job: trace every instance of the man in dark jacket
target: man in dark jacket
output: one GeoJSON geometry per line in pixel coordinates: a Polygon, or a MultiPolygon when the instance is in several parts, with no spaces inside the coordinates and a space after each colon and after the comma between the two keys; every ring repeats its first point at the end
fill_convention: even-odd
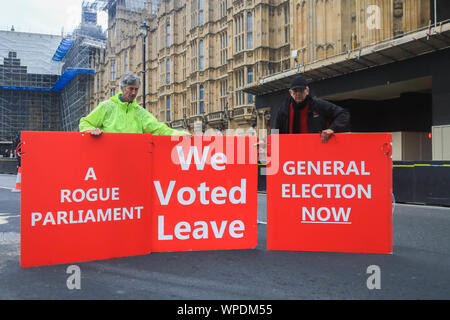
{"type": "Polygon", "coordinates": [[[322,142],[326,143],[335,132],[349,131],[350,116],[349,112],[342,108],[327,101],[311,97],[309,94],[309,88],[305,80],[302,76],[298,76],[292,80],[289,91],[290,95],[285,102],[280,108],[275,119],[275,129],[278,129],[280,134],[318,133],[320,133],[322,142]]]}

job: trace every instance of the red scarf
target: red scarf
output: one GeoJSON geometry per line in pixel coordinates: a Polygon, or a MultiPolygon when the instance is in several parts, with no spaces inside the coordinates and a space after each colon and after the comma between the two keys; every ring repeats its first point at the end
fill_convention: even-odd
{"type": "MultiPolygon", "coordinates": [[[[305,107],[300,110],[300,114],[299,115],[300,119],[296,120],[300,122],[300,133],[309,133],[308,128],[308,121],[307,116],[309,107],[309,103],[307,103],[305,107]]],[[[289,128],[289,133],[291,134],[293,133],[294,115],[294,110],[292,102],[291,101],[290,107],[289,128]]]]}

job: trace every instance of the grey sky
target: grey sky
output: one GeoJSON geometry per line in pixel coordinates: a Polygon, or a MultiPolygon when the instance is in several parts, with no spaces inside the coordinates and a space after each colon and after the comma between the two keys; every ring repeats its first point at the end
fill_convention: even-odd
{"type": "MultiPolygon", "coordinates": [[[[78,26],[81,20],[81,8],[82,0],[15,0],[13,1],[1,0],[0,21],[0,30],[10,30],[13,25],[17,32],[25,32],[61,35],[63,27],[65,34],[72,32],[74,28],[78,26]]],[[[106,24],[106,13],[99,13],[99,22],[105,30],[106,24]]]]}

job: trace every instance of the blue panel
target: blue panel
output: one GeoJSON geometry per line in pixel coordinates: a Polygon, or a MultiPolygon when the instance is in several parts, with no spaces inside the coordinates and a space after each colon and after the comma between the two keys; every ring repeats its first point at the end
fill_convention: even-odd
{"type": "Polygon", "coordinates": [[[74,42],[74,40],[70,40],[66,39],[63,38],[60,43],[60,44],[55,53],[52,59],[54,61],[62,61],[62,60],[70,49],[74,42]]]}
{"type": "Polygon", "coordinates": [[[92,69],[79,69],[67,68],[63,75],[56,81],[52,88],[27,87],[13,86],[0,86],[0,89],[15,90],[20,90],[39,91],[54,92],[58,92],[62,90],[78,73],[87,74],[95,74],[95,71],[92,69]]]}
{"type": "Polygon", "coordinates": [[[96,72],[92,69],[77,69],[67,68],[63,75],[62,75],[54,85],[52,89],[52,91],[57,92],[61,91],[78,73],[90,74],[94,74],[96,72]]]}
{"type": "Polygon", "coordinates": [[[53,90],[50,88],[45,88],[33,87],[29,87],[11,86],[0,86],[0,89],[11,90],[20,90],[37,91],[43,91],[50,92],[53,90]]]}

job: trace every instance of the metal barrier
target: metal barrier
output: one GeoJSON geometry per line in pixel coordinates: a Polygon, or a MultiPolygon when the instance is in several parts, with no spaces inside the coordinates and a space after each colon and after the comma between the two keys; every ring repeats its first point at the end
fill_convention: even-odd
{"type": "Polygon", "coordinates": [[[393,190],[396,202],[405,203],[414,203],[436,205],[450,206],[450,161],[393,161],[393,190]]]}

